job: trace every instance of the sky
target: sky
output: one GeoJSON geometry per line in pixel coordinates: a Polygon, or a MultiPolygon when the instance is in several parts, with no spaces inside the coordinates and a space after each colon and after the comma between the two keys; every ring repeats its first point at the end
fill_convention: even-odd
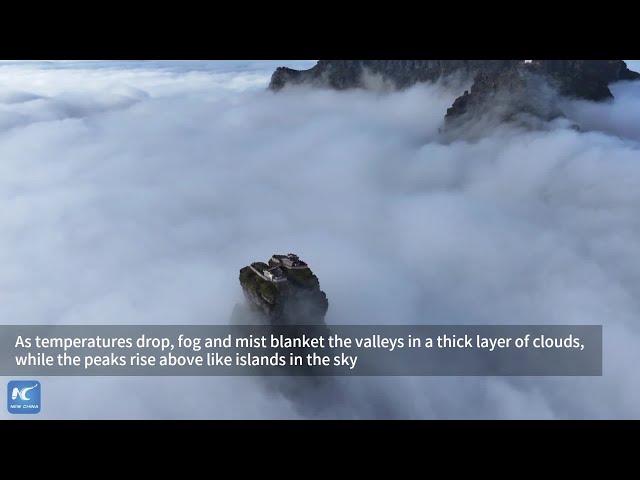
{"type": "MultiPolygon", "coordinates": [[[[0,319],[3,324],[226,324],[235,304],[243,301],[237,271],[252,261],[267,259],[272,253],[294,251],[311,265],[329,299],[328,324],[540,324],[602,324],[604,328],[604,376],[593,378],[342,378],[316,395],[292,399],[258,379],[246,377],[43,378],[43,418],[497,418],[501,419],[640,418],[640,376],[633,372],[640,359],[640,250],[640,82],[612,85],[613,103],[568,102],[564,108],[584,132],[559,127],[533,133],[497,127],[479,141],[442,142],[438,133],[445,111],[460,93],[439,85],[421,85],[402,92],[265,91],[275,67],[310,68],[316,61],[241,61],[50,61],[0,62],[0,319]]],[[[630,67],[640,71],[640,61],[628,61],[630,67]]],[[[0,418],[16,418],[1,408],[0,418]]]]}

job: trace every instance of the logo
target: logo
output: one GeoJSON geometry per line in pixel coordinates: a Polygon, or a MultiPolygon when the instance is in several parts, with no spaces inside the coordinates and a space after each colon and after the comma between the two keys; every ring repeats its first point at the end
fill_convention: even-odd
{"type": "Polygon", "coordinates": [[[7,388],[8,406],[9,413],[14,414],[36,414],[40,412],[41,406],[41,384],[37,381],[10,381],[7,388]]]}

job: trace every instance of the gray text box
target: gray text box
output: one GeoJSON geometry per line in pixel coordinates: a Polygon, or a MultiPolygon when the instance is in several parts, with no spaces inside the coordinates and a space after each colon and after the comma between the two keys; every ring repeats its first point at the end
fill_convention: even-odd
{"type": "Polygon", "coordinates": [[[34,376],[213,376],[268,375],[291,376],[307,375],[334,376],[352,375],[357,376],[602,376],[602,326],[596,325],[509,325],[329,326],[204,326],[62,325],[52,326],[0,326],[0,375],[17,377],[34,376]]]}

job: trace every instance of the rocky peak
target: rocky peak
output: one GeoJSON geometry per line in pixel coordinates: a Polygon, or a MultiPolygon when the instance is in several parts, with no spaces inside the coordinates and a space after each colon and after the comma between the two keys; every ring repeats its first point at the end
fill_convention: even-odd
{"type": "Polygon", "coordinates": [[[552,87],[545,78],[536,73],[534,69],[516,67],[497,72],[488,73],[484,72],[477,74],[470,91],[466,91],[454,101],[453,105],[447,110],[445,117],[445,126],[449,131],[458,126],[469,129],[468,121],[474,120],[476,124],[483,123],[491,124],[509,122],[533,128],[540,122],[546,122],[562,116],[562,112],[558,106],[558,91],[552,87]]]}
{"type": "Polygon", "coordinates": [[[294,254],[281,255],[275,254],[266,262],[255,262],[242,268],[240,272],[239,279],[246,301],[245,305],[235,307],[233,323],[245,323],[250,316],[252,324],[256,320],[263,324],[272,325],[319,325],[324,324],[324,318],[328,309],[328,300],[326,295],[320,288],[320,282],[309,266],[294,254]]]}

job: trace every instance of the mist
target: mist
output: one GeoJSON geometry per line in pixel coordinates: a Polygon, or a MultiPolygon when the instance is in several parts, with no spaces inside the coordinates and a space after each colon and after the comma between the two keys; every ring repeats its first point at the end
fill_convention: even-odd
{"type": "MultiPolygon", "coordinates": [[[[604,376],[595,378],[339,378],[313,402],[294,401],[250,377],[45,378],[41,418],[617,418],[640,418],[640,377],[633,372],[640,359],[640,188],[640,82],[614,84],[612,103],[567,102],[564,108],[584,132],[561,127],[532,132],[497,126],[479,140],[442,142],[438,132],[447,109],[461,92],[439,85],[420,85],[402,92],[331,91],[296,88],[274,93],[265,90],[274,67],[309,68],[314,61],[124,62],[0,62],[0,270],[0,323],[9,324],[227,324],[235,303],[243,301],[238,269],[277,252],[296,252],[312,267],[330,301],[327,324],[602,324],[604,328],[604,376]]],[[[12,418],[3,408],[0,418],[12,418]]]]}

